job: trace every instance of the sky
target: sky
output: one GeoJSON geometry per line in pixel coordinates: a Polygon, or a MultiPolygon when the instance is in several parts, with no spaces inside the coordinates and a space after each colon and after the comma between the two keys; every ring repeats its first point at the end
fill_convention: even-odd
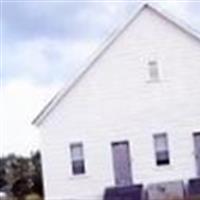
{"type": "MultiPolygon", "coordinates": [[[[56,1],[6,0],[1,0],[1,78],[0,101],[0,156],[10,153],[29,155],[31,151],[40,150],[40,135],[37,129],[30,124],[32,120],[49,100],[80,67],[86,62],[88,57],[98,48],[101,43],[112,31],[115,27],[126,19],[142,2],[130,1],[97,1],[93,2],[85,1],[70,2],[64,1],[56,1]]],[[[171,1],[163,0],[154,2],[167,11],[167,12],[188,24],[199,33],[200,31],[200,1],[171,1]]]]}

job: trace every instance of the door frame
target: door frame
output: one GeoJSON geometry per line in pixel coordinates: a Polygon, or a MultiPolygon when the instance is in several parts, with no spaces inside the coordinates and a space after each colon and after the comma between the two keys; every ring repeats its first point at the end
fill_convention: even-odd
{"type": "Polygon", "coordinates": [[[130,173],[129,172],[131,183],[132,185],[133,183],[133,176],[132,167],[131,156],[130,145],[130,141],[126,140],[119,140],[111,142],[111,150],[112,158],[113,174],[116,188],[117,187],[124,187],[117,184],[116,176],[115,165],[114,154],[113,147],[116,145],[125,144],[127,147],[128,164],[130,173]]]}

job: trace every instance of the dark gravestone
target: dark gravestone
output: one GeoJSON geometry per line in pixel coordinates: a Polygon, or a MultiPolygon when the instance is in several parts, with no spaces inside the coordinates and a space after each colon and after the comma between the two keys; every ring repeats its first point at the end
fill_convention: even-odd
{"type": "Polygon", "coordinates": [[[200,178],[196,179],[190,179],[188,185],[188,190],[189,196],[200,196],[200,178]]]}
{"type": "Polygon", "coordinates": [[[133,185],[135,186],[119,187],[107,188],[105,191],[104,196],[104,200],[142,200],[143,196],[143,186],[141,185],[133,185]]]}

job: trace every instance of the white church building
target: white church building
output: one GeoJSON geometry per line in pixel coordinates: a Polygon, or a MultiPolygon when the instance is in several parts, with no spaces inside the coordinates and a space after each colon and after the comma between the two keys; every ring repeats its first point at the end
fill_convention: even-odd
{"type": "Polygon", "coordinates": [[[153,183],[180,180],[186,181],[200,176],[200,38],[192,29],[159,8],[146,4],[140,6],[135,13],[112,34],[97,51],[94,56],[85,67],[80,70],[75,78],[67,83],[55,96],[34,120],[33,124],[40,130],[42,145],[41,149],[45,192],[46,200],[66,200],[70,199],[91,200],[102,199],[105,189],[109,187],[125,187],[130,185],[139,184],[147,185],[153,183]]]}

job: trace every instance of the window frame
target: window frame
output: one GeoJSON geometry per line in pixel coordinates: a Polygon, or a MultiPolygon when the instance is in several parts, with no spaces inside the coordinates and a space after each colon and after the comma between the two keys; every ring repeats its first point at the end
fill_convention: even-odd
{"type": "Polygon", "coordinates": [[[170,152],[169,145],[169,141],[168,134],[164,132],[162,133],[157,133],[153,135],[153,139],[154,149],[155,160],[156,166],[169,166],[171,163],[170,152]],[[165,140],[164,142],[162,141],[165,145],[165,148],[163,145],[163,150],[159,150],[156,143],[157,141],[155,140],[161,139],[161,138],[165,140]]]}
{"type": "Polygon", "coordinates": [[[82,142],[77,142],[73,143],[70,143],[69,148],[70,148],[70,152],[71,166],[71,174],[74,176],[81,176],[86,174],[85,156],[84,153],[84,146],[82,142]],[[74,159],[73,150],[75,148],[80,148],[81,153],[79,154],[82,154],[79,159],[75,158],[74,159]]]}
{"type": "Polygon", "coordinates": [[[160,72],[157,61],[155,60],[150,60],[148,63],[148,71],[149,81],[152,82],[159,82],[160,80],[160,72]]]}

